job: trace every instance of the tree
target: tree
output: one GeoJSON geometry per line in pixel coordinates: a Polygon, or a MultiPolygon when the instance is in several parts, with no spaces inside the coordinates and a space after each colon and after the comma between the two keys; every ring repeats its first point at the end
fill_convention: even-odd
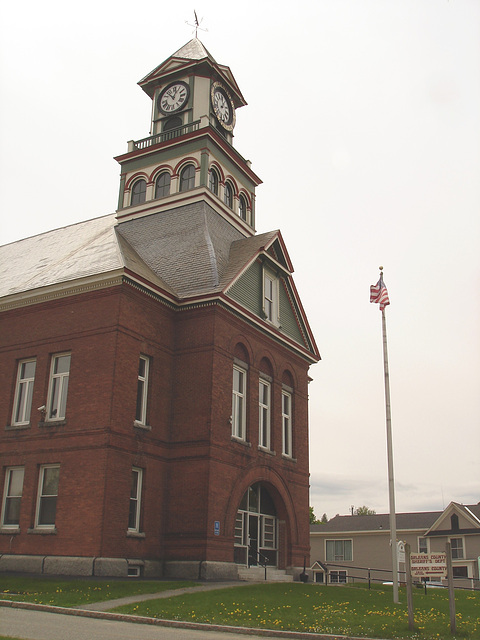
{"type": "Polygon", "coordinates": [[[310,524],[320,524],[320,522],[316,517],[312,506],[310,506],[309,509],[309,518],[310,524]]]}
{"type": "Polygon", "coordinates": [[[328,523],[328,518],[326,513],[325,512],[322,516],[321,521],[319,521],[323,524],[328,523]]]}
{"type": "Polygon", "coordinates": [[[375,515],[376,511],[372,509],[371,509],[364,505],[364,506],[356,508],[354,512],[354,515],[364,516],[365,515],[375,515]]]}

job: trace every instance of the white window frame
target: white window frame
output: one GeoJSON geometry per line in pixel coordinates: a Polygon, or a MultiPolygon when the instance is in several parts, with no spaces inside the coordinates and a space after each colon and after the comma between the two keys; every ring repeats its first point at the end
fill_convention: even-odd
{"type": "Polygon", "coordinates": [[[292,417],[292,394],[283,388],[281,397],[282,405],[282,454],[288,457],[293,457],[293,440],[292,417]],[[285,399],[288,398],[288,411],[285,411],[285,399]]]}
{"type": "Polygon", "coordinates": [[[273,324],[278,326],[279,322],[279,281],[277,276],[273,272],[266,268],[263,269],[263,310],[265,319],[273,324]]]}
{"type": "Polygon", "coordinates": [[[232,437],[240,440],[245,441],[246,437],[246,414],[247,404],[246,400],[247,378],[247,370],[239,365],[233,364],[233,371],[232,396],[232,415],[231,419],[232,423],[232,437]],[[241,384],[240,383],[241,388],[237,389],[235,387],[235,372],[239,373],[241,384]]]}
{"type": "Polygon", "coordinates": [[[50,378],[49,385],[47,411],[47,417],[48,421],[55,421],[64,420],[66,415],[66,409],[71,362],[71,352],[66,352],[53,355],[51,362],[50,378]],[[55,373],[55,366],[58,360],[64,357],[69,357],[68,372],[55,373]],[[56,406],[54,408],[53,403],[57,396],[56,406]],[[56,394],[57,386],[58,384],[58,394],[56,394]],[[64,411],[61,411],[63,405],[64,411]]]}
{"type": "Polygon", "coordinates": [[[140,533],[141,500],[142,502],[143,474],[143,469],[136,467],[132,467],[132,480],[129,503],[129,509],[128,532],[140,533]],[[132,512],[135,520],[132,527],[130,519],[132,512]],[[133,478],[136,477],[136,482],[134,486],[133,482],[133,478]],[[133,512],[131,511],[133,506],[133,512]]]}
{"type": "MultiPolygon", "coordinates": [[[[16,500],[21,504],[22,494],[23,496],[24,472],[25,470],[23,466],[18,466],[14,467],[6,467],[4,488],[2,504],[1,523],[1,529],[18,530],[19,528],[19,521],[16,523],[5,523],[5,519],[7,515],[8,511],[7,505],[9,501],[16,500]],[[14,472],[21,472],[21,487],[19,492],[11,494],[12,478],[14,472]]],[[[20,506],[18,510],[20,514],[20,506]]]]}
{"type": "Polygon", "coordinates": [[[36,359],[32,358],[22,360],[18,362],[16,386],[13,409],[12,421],[12,425],[26,425],[30,423],[31,409],[32,404],[36,365],[36,359]],[[34,368],[33,375],[28,377],[26,376],[22,377],[22,368],[30,363],[34,363],[34,368]]]}
{"type": "Polygon", "coordinates": [[[465,541],[463,537],[461,536],[452,536],[450,539],[452,559],[453,561],[458,560],[464,560],[465,558],[465,541]],[[452,544],[454,540],[458,540],[461,542],[461,546],[455,546],[455,550],[452,544]],[[456,554],[459,551],[461,551],[461,555],[456,555],[458,556],[454,557],[454,550],[456,554]]]}
{"type": "Polygon", "coordinates": [[[424,537],[418,537],[418,545],[417,543],[418,549],[418,553],[428,553],[429,551],[429,539],[424,537]],[[421,550],[422,545],[425,549],[426,550],[421,550]],[[421,543],[423,540],[423,545],[421,543]]]}
{"type": "Polygon", "coordinates": [[[150,357],[144,355],[140,355],[139,360],[139,365],[137,377],[137,392],[135,416],[135,424],[147,425],[147,416],[148,394],[150,367],[150,357]],[[144,364],[144,374],[141,373],[140,368],[142,361],[144,364]]]}
{"type": "Polygon", "coordinates": [[[259,383],[259,447],[269,450],[271,449],[271,383],[260,376],[259,383]],[[262,386],[266,391],[266,396],[267,394],[266,402],[263,401],[264,394],[262,394],[262,386]]]}
{"type": "Polygon", "coordinates": [[[325,541],[325,557],[327,562],[353,562],[353,539],[329,539],[325,541]],[[336,547],[337,543],[342,543],[342,555],[336,553],[336,547]],[[350,558],[346,558],[345,547],[345,543],[349,543],[350,558]],[[329,553],[329,546],[333,544],[333,553],[329,553]]]}
{"type": "Polygon", "coordinates": [[[333,570],[329,571],[329,582],[332,584],[347,584],[348,580],[348,574],[346,570],[333,570]],[[334,577],[335,575],[335,579],[331,579],[334,577]]]}
{"type": "Polygon", "coordinates": [[[55,522],[51,523],[40,523],[40,519],[42,503],[43,499],[55,498],[55,521],[56,519],[56,512],[58,496],[59,480],[57,481],[56,493],[48,494],[44,493],[44,484],[46,472],[49,469],[60,469],[60,465],[56,464],[47,464],[45,465],[41,465],[39,471],[39,476],[36,511],[35,522],[35,528],[40,529],[55,529],[55,522]]]}

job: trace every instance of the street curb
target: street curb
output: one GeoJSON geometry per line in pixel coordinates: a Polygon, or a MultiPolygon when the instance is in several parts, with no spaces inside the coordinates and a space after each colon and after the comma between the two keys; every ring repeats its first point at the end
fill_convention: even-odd
{"type": "Polygon", "coordinates": [[[39,611],[98,619],[168,627],[197,630],[226,632],[249,635],[297,640],[372,640],[368,638],[351,636],[277,630],[227,626],[210,624],[152,618],[148,617],[80,609],[76,609],[31,603],[0,600],[0,607],[39,611]]]}

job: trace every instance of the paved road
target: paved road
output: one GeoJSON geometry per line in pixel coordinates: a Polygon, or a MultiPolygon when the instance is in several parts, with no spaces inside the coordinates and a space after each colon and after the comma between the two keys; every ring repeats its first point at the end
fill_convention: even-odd
{"type": "Polygon", "coordinates": [[[259,636],[239,634],[230,632],[197,630],[141,624],[104,619],[97,619],[39,611],[0,607],[0,634],[28,640],[250,640],[259,640],[259,636]]]}

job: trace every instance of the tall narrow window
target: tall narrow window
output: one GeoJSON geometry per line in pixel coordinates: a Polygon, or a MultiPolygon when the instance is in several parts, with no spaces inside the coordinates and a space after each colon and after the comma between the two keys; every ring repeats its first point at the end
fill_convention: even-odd
{"type": "Polygon", "coordinates": [[[16,389],[15,395],[14,408],[12,423],[16,425],[28,424],[30,420],[34,381],[35,376],[36,360],[21,361],[18,366],[16,389]]]}
{"type": "Polygon", "coordinates": [[[132,468],[131,487],[129,509],[128,530],[138,532],[140,531],[140,514],[141,504],[142,482],[143,470],[138,468],[132,468]]]}
{"type": "Polygon", "coordinates": [[[195,170],[194,165],[190,164],[183,168],[180,174],[180,191],[186,191],[194,188],[195,184],[195,170]]]}
{"type": "Polygon", "coordinates": [[[451,544],[451,549],[452,559],[464,559],[464,553],[463,538],[451,538],[450,542],[451,544]]]}
{"type": "Polygon", "coordinates": [[[143,179],[139,179],[141,180],[136,181],[132,188],[131,205],[135,205],[140,204],[145,202],[146,196],[146,181],[143,179]]]}
{"type": "Polygon", "coordinates": [[[53,357],[51,371],[48,408],[48,420],[60,420],[65,418],[68,389],[70,364],[71,358],[70,354],[61,354],[53,357]]]}
{"type": "Polygon", "coordinates": [[[292,415],[291,411],[292,407],[292,403],[291,394],[285,391],[282,391],[282,453],[287,456],[292,457],[293,450],[292,449],[292,415]]]}
{"type": "Polygon", "coordinates": [[[233,382],[232,405],[232,435],[245,441],[246,425],[246,378],[247,372],[239,366],[234,365],[233,370],[233,382]]]}
{"type": "Polygon", "coordinates": [[[214,194],[218,196],[218,189],[219,181],[217,172],[213,168],[209,170],[209,188],[214,194]]]}
{"type": "Polygon", "coordinates": [[[274,324],[278,324],[278,280],[272,273],[265,270],[264,273],[264,287],[263,291],[264,295],[264,314],[266,319],[274,324]]]}
{"type": "Polygon", "coordinates": [[[245,196],[241,195],[240,194],[239,203],[239,215],[242,220],[247,221],[247,210],[248,212],[247,206],[247,202],[245,196]]]}
{"type": "Polygon", "coordinates": [[[45,465],[40,468],[36,524],[37,527],[53,528],[55,525],[56,511],[58,492],[60,467],[57,465],[45,465]]]}
{"type": "Polygon", "coordinates": [[[233,207],[233,188],[230,182],[226,182],[225,184],[224,195],[224,201],[227,206],[232,209],[233,207]]]}
{"type": "Polygon", "coordinates": [[[171,179],[170,175],[168,171],[164,171],[157,176],[155,183],[155,198],[165,197],[170,194],[170,189],[171,179]]]}
{"type": "Polygon", "coordinates": [[[264,448],[270,449],[270,396],[271,388],[270,383],[263,379],[259,379],[259,445],[264,448]]]}
{"type": "Polygon", "coordinates": [[[2,526],[6,528],[19,528],[20,507],[23,489],[24,471],[24,467],[13,467],[6,469],[4,497],[2,509],[2,526]]]}
{"type": "Polygon", "coordinates": [[[147,409],[148,385],[149,369],[150,361],[148,357],[144,356],[140,356],[137,383],[137,399],[135,420],[142,425],[146,425],[147,409]]]}

